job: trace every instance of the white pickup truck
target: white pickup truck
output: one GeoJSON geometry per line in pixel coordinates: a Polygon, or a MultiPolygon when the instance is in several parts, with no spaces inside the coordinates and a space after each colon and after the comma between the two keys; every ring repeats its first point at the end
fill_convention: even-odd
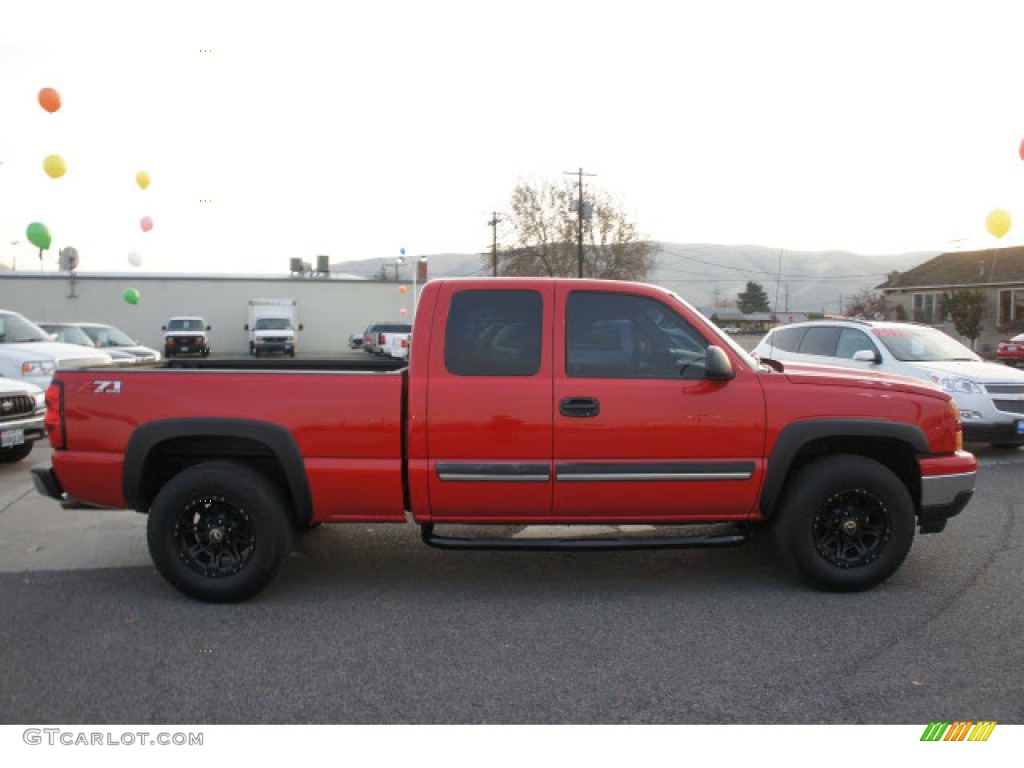
{"type": "Polygon", "coordinates": [[[381,331],[378,336],[377,350],[379,354],[399,359],[408,359],[411,337],[411,333],[405,332],[393,332],[381,331]]]}

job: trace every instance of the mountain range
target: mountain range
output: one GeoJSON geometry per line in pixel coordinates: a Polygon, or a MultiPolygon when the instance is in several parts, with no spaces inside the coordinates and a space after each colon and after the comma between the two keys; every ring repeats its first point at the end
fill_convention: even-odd
{"type": "MultiPolygon", "coordinates": [[[[744,290],[748,281],[758,283],[766,291],[773,309],[794,312],[838,312],[847,299],[864,289],[873,289],[886,280],[889,273],[908,270],[938,255],[939,251],[930,251],[877,255],[866,255],[843,251],[797,251],[749,245],[684,244],[658,242],[656,246],[656,268],[647,281],[674,291],[699,307],[734,306],[737,294],[744,290]]],[[[489,255],[441,253],[427,254],[429,277],[485,276],[491,273],[489,255]]],[[[395,259],[375,258],[331,264],[331,273],[378,279],[384,269],[389,278],[394,275],[395,259]]],[[[422,257],[414,256],[398,267],[398,278],[412,280],[412,261],[422,257]]]]}

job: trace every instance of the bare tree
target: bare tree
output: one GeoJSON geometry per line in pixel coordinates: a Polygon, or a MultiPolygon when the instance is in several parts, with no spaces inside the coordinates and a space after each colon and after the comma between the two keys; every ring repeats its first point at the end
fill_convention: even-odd
{"type": "Polygon", "coordinates": [[[986,301],[985,291],[962,288],[958,288],[943,293],[943,312],[950,317],[958,334],[970,340],[973,348],[982,329],[981,321],[986,301]]]}
{"type": "Polygon", "coordinates": [[[881,293],[865,287],[846,302],[845,315],[852,317],[859,317],[871,320],[882,319],[885,315],[885,301],[881,293]]]}
{"type": "MultiPolygon", "coordinates": [[[[513,228],[512,245],[499,253],[498,274],[508,276],[536,276],[569,277],[578,275],[579,214],[572,208],[577,192],[574,185],[567,181],[560,185],[549,182],[537,186],[521,183],[513,190],[509,220],[513,228]]],[[[655,246],[643,236],[617,203],[604,191],[588,191],[583,198],[592,205],[592,217],[583,221],[583,273],[585,277],[605,279],[647,280],[655,267],[655,246]]]]}

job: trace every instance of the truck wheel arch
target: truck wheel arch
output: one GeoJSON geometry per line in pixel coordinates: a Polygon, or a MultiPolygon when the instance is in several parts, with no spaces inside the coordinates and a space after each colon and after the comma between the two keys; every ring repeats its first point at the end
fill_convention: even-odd
{"type": "Polygon", "coordinates": [[[795,471],[814,458],[831,453],[851,453],[877,459],[888,456],[905,465],[901,473],[898,466],[894,468],[904,481],[915,503],[920,501],[920,480],[915,466],[911,471],[906,458],[930,452],[924,432],[917,426],[909,423],[861,419],[821,419],[792,423],[782,429],[769,455],[765,482],[761,493],[760,510],[764,519],[768,520],[774,517],[788,481],[795,471]]]}
{"type": "Polygon", "coordinates": [[[272,464],[278,471],[282,493],[291,502],[293,518],[298,525],[306,525],[312,520],[313,508],[312,499],[301,454],[293,435],[280,425],[254,420],[214,418],[157,420],[143,425],[134,431],[127,444],[122,475],[123,493],[129,507],[145,513],[161,487],[181,469],[212,458],[231,458],[254,464],[272,464]],[[157,457],[161,459],[168,450],[174,453],[180,466],[161,473],[155,467],[157,457]]]}

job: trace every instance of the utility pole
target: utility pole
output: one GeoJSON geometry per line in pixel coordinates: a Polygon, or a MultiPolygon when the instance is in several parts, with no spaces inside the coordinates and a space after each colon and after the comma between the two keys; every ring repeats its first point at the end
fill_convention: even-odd
{"type": "Polygon", "coordinates": [[[584,218],[590,218],[589,214],[585,217],[584,212],[583,187],[583,176],[594,176],[597,174],[585,174],[581,166],[577,172],[564,172],[565,174],[572,175],[578,174],[578,179],[579,195],[576,204],[576,208],[578,215],[578,278],[583,278],[583,263],[584,259],[583,242],[583,224],[584,218]]]}
{"type": "Polygon", "coordinates": [[[779,262],[776,282],[775,293],[774,309],[777,313],[779,310],[779,286],[781,275],[783,251],[780,248],[779,257],[779,262]]]}
{"type": "Polygon", "coordinates": [[[492,218],[487,224],[492,227],[492,276],[496,278],[498,274],[497,267],[497,225],[501,221],[498,217],[497,212],[492,212],[492,218]]]}

